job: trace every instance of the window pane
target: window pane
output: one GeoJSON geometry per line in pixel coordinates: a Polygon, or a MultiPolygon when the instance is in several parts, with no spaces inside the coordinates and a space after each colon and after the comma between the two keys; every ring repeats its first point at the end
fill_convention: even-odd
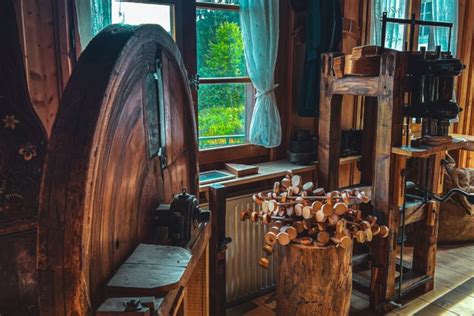
{"type": "MultiPolygon", "coordinates": [[[[381,45],[381,33],[382,25],[381,21],[383,12],[387,12],[387,17],[398,18],[406,18],[408,10],[407,0],[374,0],[372,3],[371,28],[371,44],[381,45]]],[[[391,23],[387,23],[386,29],[385,46],[386,47],[399,50],[403,50],[405,42],[405,32],[406,28],[405,25],[391,23]]]]}
{"type": "MultiPolygon", "coordinates": [[[[458,0],[422,0],[421,5],[421,13],[420,15],[422,20],[446,22],[453,22],[454,24],[451,36],[451,44],[450,51],[454,54],[456,49],[457,29],[457,16],[458,0]]],[[[442,51],[448,51],[449,33],[449,28],[422,26],[419,31],[419,48],[423,46],[430,50],[435,50],[436,45],[440,45],[442,51]]]]}
{"type": "Polygon", "coordinates": [[[247,76],[244,54],[243,41],[240,28],[239,13],[235,11],[221,10],[197,9],[196,12],[197,36],[197,58],[198,72],[201,78],[216,77],[236,77],[247,76]]]}
{"type": "Polygon", "coordinates": [[[197,2],[213,3],[224,4],[234,4],[238,5],[239,4],[239,0],[197,0],[197,2]]]}
{"type": "Polygon", "coordinates": [[[114,0],[112,2],[112,23],[121,23],[133,25],[146,24],[158,24],[164,28],[172,36],[174,32],[172,21],[173,8],[169,5],[147,4],[143,3],[125,2],[114,0]]]}
{"type": "Polygon", "coordinates": [[[198,92],[199,104],[198,112],[199,132],[199,149],[225,146],[246,143],[247,139],[247,128],[250,118],[248,114],[252,108],[253,94],[253,88],[251,83],[233,83],[229,84],[209,84],[201,85],[198,92]]]}

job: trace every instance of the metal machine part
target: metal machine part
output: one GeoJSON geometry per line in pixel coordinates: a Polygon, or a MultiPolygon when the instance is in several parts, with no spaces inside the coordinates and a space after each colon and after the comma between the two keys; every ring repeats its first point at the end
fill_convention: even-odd
{"type": "Polygon", "coordinates": [[[153,223],[153,234],[152,239],[154,243],[165,244],[170,244],[180,246],[185,246],[192,238],[193,229],[200,223],[207,222],[210,220],[210,211],[201,209],[198,200],[195,196],[188,193],[183,189],[181,193],[174,196],[171,204],[161,204],[158,208],[154,210],[153,223]]]}
{"type": "Polygon", "coordinates": [[[410,41],[408,45],[410,53],[408,68],[409,69],[407,91],[409,95],[408,102],[405,106],[404,111],[404,115],[409,118],[416,118],[417,123],[422,123],[422,137],[431,136],[436,136],[447,137],[449,128],[450,120],[455,119],[461,110],[462,110],[454,100],[454,78],[460,74],[464,70],[465,66],[459,59],[454,58],[450,52],[451,41],[450,41],[453,24],[454,23],[416,20],[414,13],[411,19],[406,19],[388,18],[386,11],[382,18],[382,51],[384,47],[387,23],[405,24],[410,25],[410,41]],[[415,25],[423,26],[442,27],[449,28],[449,37],[448,48],[446,52],[441,52],[441,47],[437,46],[435,51],[428,52],[423,46],[419,51],[413,51],[414,43],[415,25]]]}

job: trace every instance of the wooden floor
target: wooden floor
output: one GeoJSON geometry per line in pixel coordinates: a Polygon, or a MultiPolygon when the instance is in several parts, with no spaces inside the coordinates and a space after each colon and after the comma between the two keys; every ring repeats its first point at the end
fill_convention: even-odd
{"type": "MultiPolygon", "coordinates": [[[[434,290],[415,299],[400,308],[396,309],[387,315],[425,315],[429,316],[440,315],[457,315],[474,316],[474,243],[455,246],[440,246],[438,249],[434,290]]],[[[270,294],[232,308],[227,311],[227,316],[274,316],[276,303],[273,294],[270,294]]],[[[368,308],[369,303],[366,295],[357,291],[353,290],[351,305],[350,315],[377,315],[368,308]]]]}

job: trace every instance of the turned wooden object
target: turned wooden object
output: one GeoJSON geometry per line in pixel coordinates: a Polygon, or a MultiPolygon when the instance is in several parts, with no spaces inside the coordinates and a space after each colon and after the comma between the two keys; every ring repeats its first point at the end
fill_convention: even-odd
{"type": "Polygon", "coordinates": [[[334,315],[349,315],[352,286],[352,247],[345,248],[332,246],[324,247],[291,243],[284,247],[279,247],[279,268],[277,284],[277,316],[334,315]]]}

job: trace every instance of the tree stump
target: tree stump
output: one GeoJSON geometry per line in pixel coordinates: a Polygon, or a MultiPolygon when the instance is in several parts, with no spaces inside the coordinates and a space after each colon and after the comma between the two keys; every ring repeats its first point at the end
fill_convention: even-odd
{"type": "Polygon", "coordinates": [[[279,247],[279,269],[277,285],[277,316],[296,315],[300,316],[309,315],[348,315],[350,306],[352,286],[352,248],[347,249],[332,246],[328,247],[309,246],[297,244],[291,244],[284,247],[279,247]]]}

